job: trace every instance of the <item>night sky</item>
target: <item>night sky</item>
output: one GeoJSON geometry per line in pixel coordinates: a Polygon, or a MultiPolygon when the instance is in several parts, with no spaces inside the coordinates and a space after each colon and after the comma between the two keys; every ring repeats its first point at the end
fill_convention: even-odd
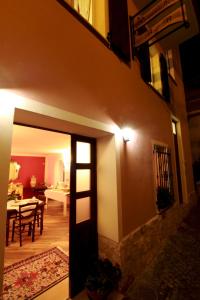
{"type": "Polygon", "coordinates": [[[183,73],[183,75],[185,83],[193,86],[197,88],[198,86],[200,89],[200,33],[189,40],[180,45],[181,61],[183,73]]]}

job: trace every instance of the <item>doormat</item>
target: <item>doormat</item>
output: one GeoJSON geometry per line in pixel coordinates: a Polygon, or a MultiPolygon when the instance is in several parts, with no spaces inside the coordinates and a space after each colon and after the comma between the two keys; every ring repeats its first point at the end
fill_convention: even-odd
{"type": "Polygon", "coordinates": [[[58,248],[56,247],[51,249],[34,256],[32,256],[26,259],[4,268],[3,298],[3,300],[28,299],[30,300],[33,299],[58,283],[68,277],[69,265],[69,259],[67,255],[58,248]]]}

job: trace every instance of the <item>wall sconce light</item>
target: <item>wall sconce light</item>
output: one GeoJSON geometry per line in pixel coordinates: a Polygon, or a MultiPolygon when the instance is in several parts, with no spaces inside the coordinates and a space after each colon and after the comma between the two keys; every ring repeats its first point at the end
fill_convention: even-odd
{"type": "Polygon", "coordinates": [[[126,142],[127,142],[133,139],[133,134],[134,136],[133,131],[131,128],[127,127],[126,127],[122,129],[122,135],[125,143],[126,142]]]}

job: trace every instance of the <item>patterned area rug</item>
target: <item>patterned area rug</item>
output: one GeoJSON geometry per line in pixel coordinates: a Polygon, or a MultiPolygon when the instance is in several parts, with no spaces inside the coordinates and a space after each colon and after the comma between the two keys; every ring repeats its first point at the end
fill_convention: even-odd
{"type": "Polygon", "coordinates": [[[23,300],[27,299],[31,300],[63,280],[68,277],[69,264],[69,260],[67,255],[58,248],[56,247],[51,249],[9,266],[4,268],[4,278],[3,295],[3,299],[7,300],[23,299],[23,300]]]}

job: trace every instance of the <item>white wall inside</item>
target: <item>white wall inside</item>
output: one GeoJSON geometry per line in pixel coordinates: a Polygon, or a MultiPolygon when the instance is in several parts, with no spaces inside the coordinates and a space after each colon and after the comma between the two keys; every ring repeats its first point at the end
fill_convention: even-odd
{"type": "Polygon", "coordinates": [[[45,183],[47,186],[51,186],[56,187],[58,183],[59,182],[63,182],[64,180],[64,166],[62,156],[62,154],[50,154],[46,156],[45,161],[45,183]]]}

